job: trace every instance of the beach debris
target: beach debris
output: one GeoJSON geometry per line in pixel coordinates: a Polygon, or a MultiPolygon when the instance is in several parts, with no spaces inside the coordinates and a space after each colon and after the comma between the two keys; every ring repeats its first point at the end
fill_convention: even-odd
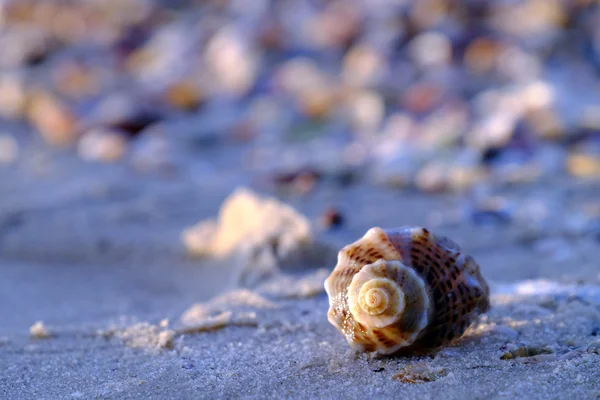
{"type": "Polygon", "coordinates": [[[47,143],[58,146],[65,146],[74,143],[80,134],[76,118],[72,111],[58,97],[46,92],[36,92],[31,95],[28,107],[28,117],[33,126],[38,130],[40,134],[47,143]]]}
{"type": "Polygon", "coordinates": [[[157,343],[158,347],[168,349],[172,349],[174,346],[174,342],[175,332],[171,330],[164,330],[166,331],[161,331],[158,336],[158,339],[157,343]]]}
{"type": "Polygon", "coordinates": [[[334,207],[329,207],[322,213],[321,220],[321,224],[324,228],[329,229],[333,229],[338,228],[344,224],[345,219],[343,214],[338,208],[334,207]]]}
{"type": "Polygon", "coordinates": [[[579,178],[591,178],[600,179],[600,151],[597,155],[590,152],[575,152],[568,155],[566,162],[566,167],[568,172],[572,175],[579,178]]]}
{"type": "Polygon", "coordinates": [[[193,323],[189,317],[185,326],[178,329],[176,333],[183,334],[192,334],[217,330],[229,326],[248,326],[255,327],[259,324],[256,318],[256,314],[252,312],[239,313],[235,314],[230,311],[225,311],[221,313],[213,316],[198,317],[193,323]]]}
{"type": "Polygon", "coordinates": [[[87,161],[114,162],[122,158],[127,150],[127,141],[124,133],[116,130],[112,130],[104,128],[93,129],[83,134],[78,143],[78,154],[82,159],[87,161]]]}
{"type": "Polygon", "coordinates": [[[326,244],[316,241],[309,220],[286,204],[272,198],[264,198],[245,188],[239,188],[223,202],[217,220],[202,221],[184,231],[181,237],[190,255],[201,257],[210,257],[222,260],[230,260],[235,266],[241,284],[253,285],[283,268],[321,265],[332,253],[326,244]]]}
{"type": "Polygon", "coordinates": [[[100,332],[100,335],[107,338],[114,337],[118,338],[125,346],[133,348],[141,348],[149,350],[172,349],[174,346],[175,331],[161,327],[157,325],[146,322],[140,322],[123,327],[121,326],[113,327],[105,331],[100,332]]]}
{"type": "Polygon", "coordinates": [[[263,297],[256,292],[244,289],[239,289],[217,297],[207,302],[194,304],[183,313],[175,329],[178,334],[186,334],[197,333],[220,329],[229,326],[257,326],[258,322],[257,311],[264,310],[271,310],[279,308],[278,305],[263,297]]]}
{"type": "Polygon", "coordinates": [[[448,375],[448,370],[441,368],[434,368],[425,364],[412,364],[405,367],[401,370],[393,375],[391,379],[404,383],[418,384],[436,381],[438,379],[448,375]]]}
{"type": "MultiPolygon", "coordinates": [[[[545,355],[552,354],[553,350],[547,347],[525,346],[521,346],[515,350],[509,351],[503,354],[500,358],[502,360],[512,360],[518,358],[528,358],[541,355],[545,355]]],[[[545,358],[541,357],[537,358],[541,360],[545,358]]]]}
{"type": "Polygon", "coordinates": [[[488,311],[490,306],[488,285],[482,276],[478,264],[456,244],[448,238],[430,233],[427,229],[418,227],[404,227],[387,230],[372,228],[359,240],[343,248],[338,255],[338,264],[324,283],[330,302],[328,319],[346,338],[350,346],[361,351],[389,354],[400,352],[426,352],[450,343],[461,337],[477,316],[488,311]]]}
{"type": "Polygon", "coordinates": [[[31,338],[38,339],[46,339],[50,338],[54,336],[54,334],[42,321],[38,321],[32,325],[29,329],[29,333],[31,338]]]}

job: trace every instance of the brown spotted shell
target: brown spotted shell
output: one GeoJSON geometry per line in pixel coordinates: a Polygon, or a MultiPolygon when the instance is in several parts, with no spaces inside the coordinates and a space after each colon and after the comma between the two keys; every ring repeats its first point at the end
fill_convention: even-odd
{"type": "Polygon", "coordinates": [[[361,239],[345,247],[339,252],[337,265],[325,282],[325,288],[329,298],[328,320],[345,336],[350,346],[358,350],[388,354],[404,351],[426,351],[438,348],[460,337],[478,315],[489,310],[489,287],[480,272],[479,266],[472,258],[461,251],[460,247],[448,238],[434,234],[421,227],[405,227],[386,230],[376,227],[369,230],[361,239]]]}

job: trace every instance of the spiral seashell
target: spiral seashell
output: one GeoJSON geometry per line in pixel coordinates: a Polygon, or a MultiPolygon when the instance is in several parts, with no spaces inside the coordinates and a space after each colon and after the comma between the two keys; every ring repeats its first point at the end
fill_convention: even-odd
{"type": "Polygon", "coordinates": [[[421,352],[435,349],[460,337],[478,315],[489,310],[489,287],[480,272],[478,264],[469,256],[462,252],[459,246],[446,237],[435,235],[422,227],[405,227],[387,230],[376,227],[369,230],[361,239],[343,248],[338,254],[338,264],[325,282],[325,289],[329,298],[328,320],[345,336],[350,346],[357,350],[387,354],[399,352],[421,352]]]}

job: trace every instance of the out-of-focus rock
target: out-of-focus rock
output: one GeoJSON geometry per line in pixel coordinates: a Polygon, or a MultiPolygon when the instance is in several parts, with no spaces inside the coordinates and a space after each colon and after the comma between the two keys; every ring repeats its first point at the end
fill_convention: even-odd
{"type": "Polygon", "coordinates": [[[45,141],[52,145],[64,146],[72,143],[79,137],[79,131],[74,113],[58,98],[46,92],[37,92],[32,95],[28,109],[28,117],[31,122],[39,132],[45,141]]]}
{"type": "Polygon", "coordinates": [[[497,63],[503,48],[503,45],[499,42],[490,38],[480,37],[472,41],[468,46],[465,52],[464,59],[466,65],[472,73],[483,74],[493,71],[497,63]]]}
{"type": "Polygon", "coordinates": [[[409,53],[415,63],[422,67],[434,67],[446,65],[450,60],[452,55],[452,50],[450,41],[447,37],[440,33],[434,32],[425,32],[414,38],[409,44],[409,53]]]}
{"type": "Polygon", "coordinates": [[[566,162],[566,170],[572,175],[579,178],[589,178],[600,179],[600,154],[594,154],[590,152],[578,151],[579,152],[574,152],[568,155],[566,162]]]}
{"type": "Polygon", "coordinates": [[[244,40],[244,36],[231,27],[225,27],[213,36],[207,46],[204,56],[207,67],[213,75],[221,90],[228,94],[237,95],[243,95],[251,88],[255,81],[258,70],[260,58],[248,41],[244,40]]]}
{"type": "Polygon", "coordinates": [[[201,222],[185,230],[182,234],[182,239],[189,253],[194,256],[206,256],[221,259],[233,260],[241,281],[245,283],[255,282],[281,268],[318,266],[330,259],[333,250],[316,240],[308,220],[289,206],[274,199],[261,197],[248,189],[240,188],[230,195],[222,204],[217,221],[210,220],[201,222]]]}
{"type": "Polygon", "coordinates": [[[113,162],[122,158],[127,150],[127,141],[124,133],[115,130],[96,128],[83,134],[78,144],[78,153],[81,158],[87,161],[113,162]]]}
{"type": "Polygon", "coordinates": [[[382,98],[378,93],[371,91],[361,91],[351,95],[347,100],[347,111],[351,122],[355,128],[356,131],[363,134],[372,135],[377,129],[381,123],[385,112],[385,106],[382,98]]]}
{"type": "Polygon", "coordinates": [[[0,77],[0,116],[9,119],[17,119],[23,117],[25,110],[27,97],[24,82],[17,76],[8,74],[0,77]]]}
{"type": "Polygon", "coordinates": [[[50,338],[54,335],[45,325],[42,321],[38,321],[30,327],[29,332],[31,337],[37,339],[46,339],[50,338]]]}
{"type": "Polygon", "coordinates": [[[203,100],[203,94],[201,90],[194,82],[182,81],[178,81],[169,86],[164,93],[163,98],[166,103],[174,108],[186,111],[192,111],[198,108],[203,100]]]}
{"type": "Polygon", "coordinates": [[[321,216],[320,221],[321,225],[326,229],[333,229],[341,227],[345,222],[345,218],[342,212],[336,207],[330,207],[325,210],[321,216]]]}
{"type": "Polygon", "coordinates": [[[366,87],[375,85],[381,81],[384,70],[385,60],[382,55],[373,47],[365,44],[355,46],[348,51],[345,56],[343,62],[343,69],[342,74],[345,82],[352,86],[359,87],[366,87]]]}

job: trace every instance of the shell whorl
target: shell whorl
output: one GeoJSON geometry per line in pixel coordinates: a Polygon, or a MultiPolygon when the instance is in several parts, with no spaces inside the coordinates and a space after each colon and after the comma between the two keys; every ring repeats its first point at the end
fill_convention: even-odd
{"type": "Polygon", "coordinates": [[[413,336],[404,341],[404,346],[411,340],[416,339],[417,334],[424,328],[427,322],[427,311],[429,307],[429,298],[424,281],[411,269],[398,261],[391,261],[379,260],[374,263],[364,266],[353,278],[348,288],[348,303],[351,315],[358,323],[377,328],[384,328],[393,324],[410,325],[415,327],[413,336]],[[406,318],[412,318],[412,321],[405,321],[406,318]],[[405,312],[408,306],[410,313],[405,312]],[[419,321],[414,321],[415,317],[419,321]]]}
{"type": "Polygon", "coordinates": [[[403,349],[411,350],[436,348],[462,335],[475,317],[489,308],[489,289],[474,260],[462,252],[456,244],[445,237],[433,235],[424,228],[408,227],[388,230],[373,227],[359,240],[345,247],[339,252],[337,265],[325,283],[330,305],[328,320],[344,334],[349,344],[355,349],[390,354],[403,349]]]}

